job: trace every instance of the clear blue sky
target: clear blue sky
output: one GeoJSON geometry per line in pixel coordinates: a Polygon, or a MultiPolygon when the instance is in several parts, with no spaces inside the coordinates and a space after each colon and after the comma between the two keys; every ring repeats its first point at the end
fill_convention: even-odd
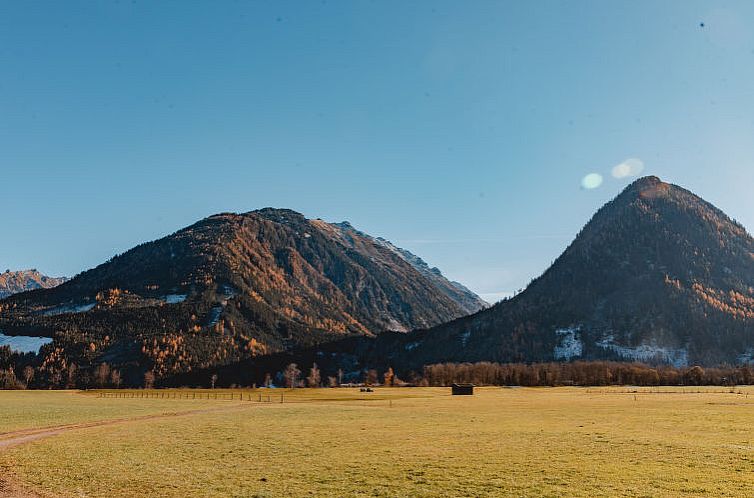
{"type": "Polygon", "coordinates": [[[754,210],[754,2],[639,1],[363,2],[354,1],[246,2],[118,2],[1,2],[0,12],[0,270],[35,267],[52,275],[73,275],[143,241],[155,239],[218,211],[246,211],[266,206],[287,207],[331,221],[348,220],[361,229],[408,248],[489,299],[518,289],[545,269],[595,211],[633,178],[612,178],[611,168],[629,158],[640,159],[645,171],[694,190],[752,229],[754,210]],[[605,177],[599,188],[584,189],[579,184],[589,172],[605,177]]]}

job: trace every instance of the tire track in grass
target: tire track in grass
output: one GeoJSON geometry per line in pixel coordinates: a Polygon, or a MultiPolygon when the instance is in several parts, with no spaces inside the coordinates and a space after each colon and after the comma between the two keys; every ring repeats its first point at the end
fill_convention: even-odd
{"type": "MultiPolygon", "coordinates": [[[[97,421],[72,424],[68,424],[32,429],[24,429],[2,433],[0,433],[0,452],[16,446],[73,431],[91,428],[171,418],[218,412],[237,410],[255,406],[252,404],[247,405],[238,405],[227,407],[209,408],[147,415],[129,418],[109,419],[97,421]]],[[[0,472],[0,498],[42,498],[50,495],[43,495],[22,486],[4,472],[0,472]]]]}

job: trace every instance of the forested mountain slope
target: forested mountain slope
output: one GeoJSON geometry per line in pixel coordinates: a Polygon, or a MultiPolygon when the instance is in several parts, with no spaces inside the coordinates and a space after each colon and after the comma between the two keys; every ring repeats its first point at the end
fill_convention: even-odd
{"type": "Polygon", "coordinates": [[[243,214],[214,215],[162,239],[139,246],[55,288],[22,293],[0,302],[0,329],[9,334],[43,335],[56,339],[43,349],[43,371],[52,378],[76,363],[80,370],[104,361],[141,375],[148,368],[160,377],[295,348],[319,344],[352,335],[370,336],[387,330],[400,331],[430,327],[481,309],[485,302],[433,271],[428,275],[417,262],[387,242],[364,234],[347,225],[307,219],[294,211],[268,208],[243,214]]]}
{"type": "Polygon", "coordinates": [[[519,295],[473,315],[403,337],[385,336],[373,344],[373,358],[385,357],[395,364],[416,366],[442,361],[472,361],[485,360],[520,362],[581,359],[614,359],[683,365],[695,363],[709,365],[749,362],[754,356],[754,241],[744,228],[710,204],[687,190],[652,177],[641,178],[599,210],[552,266],[519,295]]]}

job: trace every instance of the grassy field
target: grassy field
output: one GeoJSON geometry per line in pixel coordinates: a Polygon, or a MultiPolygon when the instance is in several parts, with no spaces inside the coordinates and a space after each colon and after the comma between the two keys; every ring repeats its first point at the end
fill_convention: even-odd
{"type": "MultiPolygon", "coordinates": [[[[152,399],[139,403],[126,403],[119,399],[99,399],[96,394],[83,395],[73,391],[0,391],[0,438],[7,432],[23,429],[32,429],[67,424],[83,423],[109,419],[134,417],[175,412],[181,406],[171,399],[152,399]]],[[[219,404],[212,400],[202,400],[195,404],[183,406],[187,409],[214,406],[219,404]]]]}
{"type": "Polygon", "coordinates": [[[0,451],[0,471],[53,496],[127,497],[380,496],[754,496],[754,390],[748,388],[652,389],[602,388],[478,389],[474,397],[451,397],[447,388],[415,388],[407,389],[379,389],[367,395],[355,389],[284,390],[284,403],[279,402],[280,391],[273,391],[268,402],[258,403],[260,391],[245,391],[245,401],[184,399],[101,398],[95,393],[0,393],[0,431],[30,425],[66,423],[73,420],[117,418],[206,408],[211,411],[74,430],[0,451]],[[52,406],[54,417],[44,413],[52,406]]]}

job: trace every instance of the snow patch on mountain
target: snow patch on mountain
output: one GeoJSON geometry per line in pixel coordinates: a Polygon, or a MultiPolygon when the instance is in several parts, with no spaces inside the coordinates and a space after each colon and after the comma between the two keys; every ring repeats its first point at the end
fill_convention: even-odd
{"type": "Polygon", "coordinates": [[[683,367],[688,365],[688,350],[681,348],[673,348],[661,346],[654,344],[641,344],[635,347],[624,346],[614,343],[614,335],[607,335],[595,343],[598,347],[615,352],[623,359],[644,362],[656,362],[667,363],[677,367],[683,367]]]}
{"type": "Polygon", "coordinates": [[[207,325],[212,326],[216,325],[219,321],[225,306],[219,305],[214,305],[210,310],[207,316],[207,325]]]}
{"type": "Polygon", "coordinates": [[[87,312],[91,310],[95,307],[96,303],[87,303],[85,304],[74,304],[57,306],[43,311],[41,314],[45,316],[54,316],[69,313],[82,313],[87,312]]]}
{"type": "Polygon", "coordinates": [[[559,345],[555,346],[553,353],[554,358],[558,360],[565,360],[567,361],[580,356],[583,354],[583,343],[580,337],[580,326],[558,329],[554,332],[559,339],[559,345]]]}
{"type": "Polygon", "coordinates": [[[413,342],[406,344],[404,347],[406,351],[411,351],[413,350],[420,345],[420,342],[413,342]]]}
{"type": "Polygon", "coordinates": [[[163,297],[163,299],[166,304],[177,304],[185,301],[188,295],[184,294],[169,294],[163,297]]]}
{"type": "Polygon", "coordinates": [[[461,340],[462,347],[466,347],[466,346],[471,335],[471,331],[464,331],[460,336],[460,342],[461,340]]]}
{"type": "Polygon", "coordinates": [[[51,338],[44,337],[22,336],[7,336],[0,332],[0,346],[9,346],[11,350],[23,353],[38,353],[41,347],[46,344],[53,342],[51,338]]]}
{"type": "Polygon", "coordinates": [[[737,362],[740,364],[750,364],[754,363],[754,348],[748,348],[746,351],[737,357],[737,362]]]}

